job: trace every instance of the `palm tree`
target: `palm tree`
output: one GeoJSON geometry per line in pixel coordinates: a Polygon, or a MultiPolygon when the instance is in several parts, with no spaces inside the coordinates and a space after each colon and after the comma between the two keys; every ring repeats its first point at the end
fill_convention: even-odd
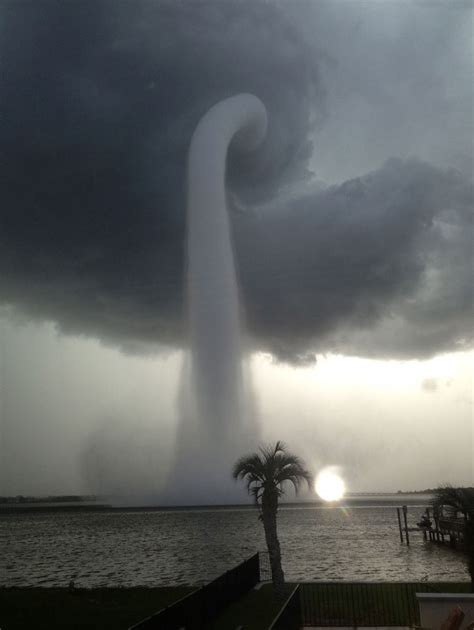
{"type": "Polygon", "coordinates": [[[278,500],[284,492],[283,485],[286,481],[292,483],[297,493],[304,481],[311,487],[312,481],[312,476],[298,457],[289,452],[283,442],[277,441],[275,445],[259,448],[260,452],[247,455],[240,458],[233,467],[233,479],[245,480],[249,494],[253,495],[256,503],[260,510],[259,517],[263,524],[266,542],[269,554],[272,579],[276,596],[280,597],[284,596],[284,575],[281,564],[281,556],[280,545],[277,534],[277,518],[278,500]]]}
{"type": "Polygon", "coordinates": [[[464,543],[467,560],[468,569],[471,579],[472,589],[474,592],[474,488],[470,487],[454,487],[449,485],[439,487],[435,490],[433,504],[434,509],[437,510],[444,508],[450,516],[457,517],[459,513],[464,517],[465,521],[464,528],[464,543]]]}

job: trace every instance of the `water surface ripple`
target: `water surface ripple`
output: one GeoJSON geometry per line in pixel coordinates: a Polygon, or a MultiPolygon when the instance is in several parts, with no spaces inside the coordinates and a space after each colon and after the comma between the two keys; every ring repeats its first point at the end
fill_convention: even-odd
{"type": "MultiPolygon", "coordinates": [[[[0,514],[0,584],[8,586],[18,585],[66,586],[71,580],[82,587],[193,584],[199,584],[210,580],[257,551],[265,549],[263,530],[255,509],[202,509],[129,512],[125,511],[0,514]]],[[[468,580],[462,554],[449,548],[424,541],[419,533],[413,534],[410,548],[400,544],[395,508],[391,506],[347,508],[282,507],[279,512],[279,529],[285,573],[288,581],[345,580],[367,581],[468,580]]],[[[416,508],[411,510],[414,519],[418,514],[416,508]]]]}

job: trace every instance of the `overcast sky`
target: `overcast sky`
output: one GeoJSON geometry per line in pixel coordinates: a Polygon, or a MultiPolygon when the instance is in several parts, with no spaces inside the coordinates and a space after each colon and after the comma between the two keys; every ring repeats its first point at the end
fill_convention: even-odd
{"type": "Polygon", "coordinates": [[[316,470],[327,463],[344,466],[347,486],[354,490],[422,488],[445,482],[473,484],[472,347],[472,151],[473,65],[472,10],[471,2],[390,1],[282,2],[95,2],[4,2],[0,9],[1,95],[0,137],[2,176],[0,180],[1,434],[2,475],[0,493],[117,492],[125,487],[136,493],[152,492],[163,481],[174,434],[180,365],[188,344],[183,315],[186,150],[199,117],[219,99],[243,91],[259,95],[269,111],[269,130],[264,146],[252,158],[229,157],[229,201],[255,394],[265,440],[285,439],[316,470]]]}

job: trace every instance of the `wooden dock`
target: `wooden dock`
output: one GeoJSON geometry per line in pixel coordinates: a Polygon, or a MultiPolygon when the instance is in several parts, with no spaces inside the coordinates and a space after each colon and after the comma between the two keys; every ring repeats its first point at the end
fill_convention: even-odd
{"type": "Polygon", "coordinates": [[[431,523],[425,526],[419,524],[415,527],[408,527],[408,507],[406,505],[396,508],[399,528],[400,541],[408,546],[410,543],[410,534],[415,533],[423,533],[423,539],[443,544],[448,542],[451,547],[456,547],[464,542],[465,518],[454,518],[443,516],[427,507],[425,511],[424,518],[431,523]]]}

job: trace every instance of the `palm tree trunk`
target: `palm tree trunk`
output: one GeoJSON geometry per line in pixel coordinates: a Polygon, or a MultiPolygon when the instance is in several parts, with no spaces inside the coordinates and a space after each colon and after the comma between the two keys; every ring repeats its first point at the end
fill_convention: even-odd
{"type": "Polygon", "coordinates": [[[262,514],[262,518],[264,529],[266,542],[269,554],[271,573],[275,594],[277,598],[282,599],[285,593],[285,581],[281,561],[281,554],[280,545],[277,534],[276,514],[276,510],[270,509],[263,509],[262,514]]]}

